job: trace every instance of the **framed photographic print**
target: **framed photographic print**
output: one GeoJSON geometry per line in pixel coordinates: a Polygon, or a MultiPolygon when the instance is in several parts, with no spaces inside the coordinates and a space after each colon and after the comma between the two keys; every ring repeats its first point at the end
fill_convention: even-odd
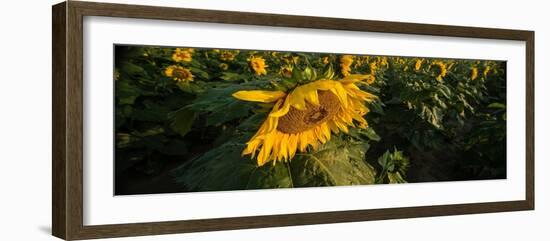
{"type": "Polygon", "coordinates": [[[534,31],[359,20],[69,1],[53,5],[53,235],[68,240],[330,223],[450,215],[528,210],[534,209],[534,31]]]}

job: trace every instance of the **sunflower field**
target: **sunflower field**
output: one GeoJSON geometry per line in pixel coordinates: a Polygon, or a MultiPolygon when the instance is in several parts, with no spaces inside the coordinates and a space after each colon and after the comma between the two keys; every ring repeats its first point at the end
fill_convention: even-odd
{"type": "Polygon", "coordinates": [[[116,45],[115,50],[114,84],[115,88],[115,191],[117,195],[151,193],[209,191],[398,183],[495,179],[506,178],[506,62],[488,60],[441,59],[422,57],[409,57],[199,48],[183,48],[116,45]]]}

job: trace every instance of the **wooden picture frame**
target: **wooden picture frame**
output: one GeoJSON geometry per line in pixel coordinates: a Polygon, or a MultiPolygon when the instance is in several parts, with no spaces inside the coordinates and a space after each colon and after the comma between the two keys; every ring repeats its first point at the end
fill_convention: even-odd
{"type": "Polygon", "coordinates": [[[53,65],[52,69],[53,89],[52,211],[52,231],[54,236],[68,240],[118,237],[127,236],[151,235],[208,231],[333,223],[466,214],[529,210],[534,210],[534,38],[534,31],[451,26],[393,22],[283,15],[190,9],[69,1],[53,5],[52,24],[53,28],[52,53],[53,65]],[[290,27],[406,34],[523,41],[526,43],[526,129],[526,161],[525,200],[464,204],[392,208],[276,215],[160,222],[87,226],[83,224],[83,50],[83,16],[102,16],[122,18],[138,18],[183,21],[290,27]]]}

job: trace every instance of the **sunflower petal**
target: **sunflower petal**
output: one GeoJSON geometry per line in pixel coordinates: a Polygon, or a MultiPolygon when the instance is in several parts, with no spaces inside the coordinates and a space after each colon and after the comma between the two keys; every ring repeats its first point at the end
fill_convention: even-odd
{"type": "Polygon", "coordinates": [[[335,85],[334,88],[330,89],[332,93],[336,95],[340,101],[343,107],[347,107],[348,97],[346,91],[342,85],[335,85]]]}
{"type": "Polygon", "coordinates": [[[290,109],[290,105],[288,102],[290,101],[285,101],[281,108],[277,104],[277,109],[275,108],[273,108],[272,112],[268,115],[271,117],[278,117],[276,118],[283,116],[287,114],[290,109]]]}
{"type": "Polygon", "coordinates": [[[270,160],[271,153],[273,148],[274,140],[275,139],[273,133],[268,133],[270,134],[267,134],[264,141],[263,146],[260,151],[257,158],[258,164],[258,166],[262,166],[270,160]]]}
{"type": "Polygon", "coordinates": [[[369,79],[370,77],[370,75],[366,74],[365,75],[359,74],[352,74],[345,77],[341,80],[344,84],[354,83],[365,79],[369,79]]]}
{"type": "Polygon", "coordinates": [[[294,156],[298,147],[298,135],[294,134],[290,134],[288,143],[289,155],[289,160],[291,160],[294,156]]]}
{"type": "Polygon", "coordinates": [[[241,100],[255,102],[270,103],[276,101],[285,97],[286,93],[282,91],[275,91],[253,90],[241,90],[243,91],[239,91],[232,94],[233,97],[241,100]]]}
{"type": "Polygon", "coordinates": [[[280,159],[286,161],[288,160],[288,150],[289,134],[283,134],[281,138],[282,139],[280,143],[279,156],[280,159]]]}

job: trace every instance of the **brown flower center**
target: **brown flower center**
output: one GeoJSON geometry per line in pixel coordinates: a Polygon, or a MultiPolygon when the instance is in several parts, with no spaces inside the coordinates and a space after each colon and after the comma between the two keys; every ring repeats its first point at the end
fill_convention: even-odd
{"type": "Polygon", "coordinates": [[[177,69],[173,71],[173,75],[175,78],[182,79],[187,79],[189,77],[189,73],[186,71],[181,69],[177,69]]]}
{"type": "Polygon", "coordinates": [[[319,105],[317,106],[306,102],[306,110],[299,110],[293,107],[292,106],[287,114],[279,118],[277,129],[278,130],[284,133],[293,134],[306,131],[323,123],[335,116],[337,114],[340,107],[340,102],[337,96],[330,91],[318,91],[319,105]]]}

